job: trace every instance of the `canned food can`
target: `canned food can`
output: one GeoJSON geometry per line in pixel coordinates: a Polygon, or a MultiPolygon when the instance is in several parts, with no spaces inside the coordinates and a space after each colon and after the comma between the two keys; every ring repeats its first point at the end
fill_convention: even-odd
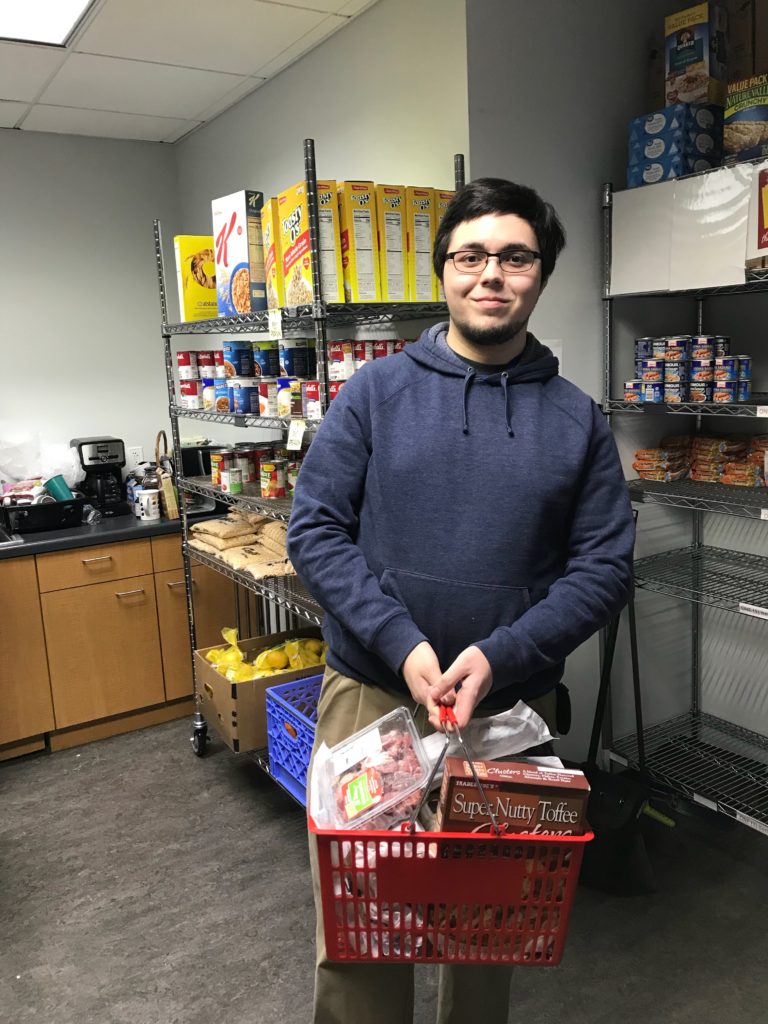
{"type": "Polygon", "coordinates": [[[252,348],[254,364],[254,376],[263,376],[273,378],[278,376],[280,372],[280,360],[278,343],[275,339],[271,341],[264,341],[254,342],[252,348]]]}
{"type": "Polygon", "coordinates": [[[669,336],[665,339],[666,343],[666,357],[675,360],[689,359],[691,345],[691,337],[686,335],[684,336],[669,336]]]}
{"type": "Polygon", "coordinates": [[[292,496],[295,488],[301,464],[299,460],[291,460],[287,462],[286,469],[286,492],[287,496],[292,496]]]}
{"type": "Polygon", "coordinates": [[[330,342],[327,347],[328,355],[328,381],[343,381],[348,379],[354,374],[354,352],[353,343],[349,341],[342,341],[338,342],[330,342]]]}
{"type": "Polygon", "coordinates": [[[278,377],[276,383],[277,390],[276,394],[277,416],[282,418],[291,416],[291,406],[292,386],[293,382],[297,378],[285,377],[278,377]]]}
{"type": "Polygon", "coordinates": [[[664,368],[664,377],[665,383],[674,383],[687,382],[689,378],[689,362],[685,360],[675,360],[666,358],[664,368]]]}
{"type": "Polygon", "coordinates": [[[373,341],[355,341],[353,344],[354,364],[355,370],[359,370],[366,362],[370,362],[374,359],[373,352],[373,341]]]}
{"type": "Polygon", "coordinates": [[[689,401],[689,385],[685,382],[665,382],[664,389],[664,402],[671,404],[679,404],[689,401]]]}
{"type": "Polygon", "coordinates": [[[751,380],[747,379],[741,379],[737,381],[737,401],[742,402],[749,402],[751,399],[751,380]]]}
{"type": "Polygon", "coordinates": [[[715,382],[722,381],[735,381],[738,377],[738,358],[727,356],[725,357],[716,357],[714,361],[714,378],[715,382]]]}
{"type": "Polygon", "coordinates": [[[222,413],[231,412],[229,378],[216,378],[214,382],[214,411],[222,413]]]}
{"type": "Polygon", "coordinates": [[[646,382],[662,382],[664,378],[664,365],[665,361],[662,359],[645,359],[641,361],[641,379],[646,382]]]}
{"type": "Polygon", "coordinates": [[[689,394],[691,402],[712,402],[713,385],[712,381],[692,381],[689,386],[689,394]]]}
{"type": "Polygon", "coordinates": [[[199,350],[196,354],[197,359],[198,373],[201,378],[214,377],[214,352],[211,350],[199,350]]]}
{"type": "Polygon", "coordinates": [[[250,447],[243,445],[237,445],[234,451],[234,463],[233,468],[240,471],[243,485],[256,483],[258,478],[258,473],[260,462],[258,451],[250,447]]]}
{"type": "Polygon", "coordinates": [[[250,343],[242,341],[225,341],[223,345],[224,367],[227,378],[242,377],[254,377],[253,356],[253,350],[250,343]]]}
{"type": "Polygon", "coordinates": [[[308,377],[308,369],[307,338],[296,338],[294,339],[282,339],[279,343],[279,371],[278,376],[285,376],[308,377]]]}
{"type": "Polygon", "coordinates": [[[344,382],[342,381],[331,381],[329,383],[328,390],[329,402],[333,401],[338,395],[344,382]]]}
{"type": "Polygon", "coordinates": [[[730,337],[719,335],[715,337],[715,345],[716,357],[721,357],[730,355],[730,337]]]}
{"type": "Polygon", "coordinates": [[[182,408],[189,410],[200,410],[203,408],[202,387],[201,381],[197,379],[183,379],[179,381],[180,403],[182,408]]]}
{"type": "Polygon", "coordinates": [[[393,353],[396,354],[399,352],[404,351],[406,344],[406,340],[402,339],[395,339],[393,343],[393,353]]]}
{"type": "Polygon", "coordinates": [[[663,381],[643,381],[643,402],[650,404],[658,404],[664,402],[664,386],[663,381]]]}
{"type": "Polygon", "coordinates": [[[373,357],[374,359],[386,357],[393,354],[394,350],[394,341],[390,340],[373,341],[373,357]]]}
{"type": "Polygon", "coordinates": [[[227,470],[233,468],[234,453],[231,449],[222,447],[217,449],[210,449],[211,471],[211,481],[213,485],[221,486],[221,475],[223,470],[227,470]]]}
{"type": "Polygon", "coordinates": [[[226,377],[226,369],[224,361],[224,354],[223,349],[213,350],[214,360],[214,371],[213,376],[218,379],[226,377]]]}
{"type": "Polygon", "coordinates": [[[691,382],[712,382],[714,378],[714,359],[700,359],[696,358],[691,360],[690,377],[691,382]]]}
{"type": "Polygon", "coordinates": [[[262,461],[260,467],[260,483],[261,497],[270,499],[286,497],[286,469],[287,463],[285,459],[274,459],[270,461],[262,461]]]}
{"type": "Polygon", "coordinates": [[[715,358],[716,340],[714,336],[693,336],[691,340],[691,358],[698,360],[707,360],[715,358]]]}
{"type": "Polygon", "coordinates": [[[259,415],[259,383],[255,378],[232,379],[229,383],[230,406],[233,412],[243,415],[259,415]]]}
{"type": "Polygon", "coordinates": [[[744,355],[740,355],[736,357],[738,361],[738,380],[752,380],[751,367],[752,361],[750,356],[744,355]]]}
{"type": "Polygon", "coordinates": [[[215,380],[212,376],[201,379],[203,410],[213,409],[215,404],[215,380]]]}
{"type": "Polygon", "coordinates": [[[277,380],[261,378],[259,381],[259,415],[262,417],[277,417],[277,380]]]}
{"type": "Polygon", "coordinates": [[[713,401],[718,404],[725,403],[736,402],[737,398],[737,381],[733,380],[716,380],[713,386],[713,401]]]}
{"type": "Polygon", "coordinates": [[[651,337],[644,337],[642,338],[635,339],[635,355],[636,359],[648,359],[653,357],[653,343],[655,339],[651,337]]]}
{"type": "Polygon", "coordinates": [[[651,358],[658,358],[662,359],[666,357],[667,347],[667,337],[658,337],[653,339],[652,340],[652,349],[651,358]]]}
{"type": "Polygon", "coordinates": [[[243,479],[240,469],[232,467],[233,468],[221,470],[221,489],[223,493],[240,494],[243,492],[243,479]]]}
{"type": "Polygon", "coordinates": [[[643,381],[639,379],[625,381],[624,386],[624,402],[640,403],[643,399],[643,381]]]}
{"type": "Polygon", "coordinates": [[[301,385],[302,391],[302,415],[308,421],[319,421],[322,417],[322,413],[320,393],[320,382],[316,380],[303,381],[301,385]]]}
{"type": "Polygon", "coordinates": [[[194,351],[185,351],[177,351],[177,363],[179,380],[189,380],[198,378],[197,353],[194,351]]]}

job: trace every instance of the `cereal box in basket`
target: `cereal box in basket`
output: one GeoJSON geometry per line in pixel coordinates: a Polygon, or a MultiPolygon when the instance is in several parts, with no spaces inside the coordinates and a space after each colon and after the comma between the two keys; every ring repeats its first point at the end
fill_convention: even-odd
{"type": "MultiPolygon", "coordinates": [[[[283,276],[286,307],[311,304],[313,300],[313,289],[306,182],[302,181],[277,196],[283,276]]],[[[320,274],[323,301],[338,303],[344,302],[344,292],[336,182],[331,180],[317,181],[320,274]]]]}
{"type": "Polygon", "coordinates": [[[377,253],[378,239],[375,193],[373,183],[369,181],[345,181],[338,184],[338,195],[344,287],[346,302],[372,302],[381,301],[381,293],[377,253]]]}
{"type": "Polygon", "coordinates": [[[215,265],[213,236],[178,235],[174,237],[174,246],[177,274],[180,321],[193,321],[214,318],[217,314],[215,265]]]}
{"type": "Polygon", "coordinates": [[[281,240],[279,225],[277,198],[271,198],[265,202],[261,212],[267,298],[268,309],[282,308],[285,304],[285,292],[283,278],[281,240]]]}
{"type": "Polygon", "coordinates": [[[261,311],[267,308],[261,220],[263,193],[255,191],[242,191],[212,201],[212,212],[215,252],[218,314],[225,316],[261,311]]]}

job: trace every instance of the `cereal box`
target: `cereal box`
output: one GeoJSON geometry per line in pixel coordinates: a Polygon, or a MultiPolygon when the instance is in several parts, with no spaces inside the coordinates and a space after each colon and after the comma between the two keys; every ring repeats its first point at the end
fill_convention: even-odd
{"type": "Polygon", "coordinates": [[[261,214],[267,301],[268,309],[280,308],[285,305],[285,292],[282,271],[282,258],[277,199],[272,197],[264,203],[261,214]]]}
{"type": "Polygon", "coordinates": [[[684,103],[725,103],[727,14],[724,7],[715,2],[698,4],[665,18],[665,54],[666,100],[667,104],[684,103]]]}
{"type": "MultiPolygon", "coordinates": [[[[304,305],[313,303],[313,283],[310,250],[309,224],[306,181],[302,181],[277,196],[285,301],[286,306],[304,305]]],[[[344,301],[339,220],[335,180],[317,181],[319,236],[319,253],[322,299],[327,302],[339,303],[344,301]]]]}
{"type": "Polygon", "coordinates": [[[174,246],[177,274],[180,321],[193,321],[214,318],[217,314],[216,289],[216,273],[214,255],[214,241],[212,236],[179,235],[174,237],[174,246]]]}
{"type": "Polygon", "coordinates": [[[724,137],[724,150],[729,159],[743,160],[768,156],[768,74],[762,74],[728,84],[725,114],[724,137]]]}
{"type": "Polygon", "coordinates": [[[378,262],[378,235],[374,183],[362,181],[345,181],[338,184],[338,197],[345,299],[349,302],[370,302],[381,301],[381,293],[378,262]]]}
{"type": "Polygon", "coordinates": [[[409,186],[406,189],[406,220],[408,255],[408,288],[410,301],[430,302],[438,299],[432,267],[432,249],[435,233],[435,204],[434,189],[409,186]]]}
{"type": "Polygon", "coordinates": [[[261,311],[267,308],[261,221],[263,193],[251,190],[238,192],[212,201],[212,211],[215,252],[218,314],[226,316],[261,311]]]}
{"type": "Polygon", "coordinates": [[[408,301],[407,238],[406,225],[406,190],[404,186],[376,184],[375,191],[378,237],[378,259],[382,302],[399,302],[408,301]]]}
{"type": "Polygon", "coordinates": [[[450,202],[455,195],[455,191],[435,190],[435,231],[440,223],[450,202]]]}

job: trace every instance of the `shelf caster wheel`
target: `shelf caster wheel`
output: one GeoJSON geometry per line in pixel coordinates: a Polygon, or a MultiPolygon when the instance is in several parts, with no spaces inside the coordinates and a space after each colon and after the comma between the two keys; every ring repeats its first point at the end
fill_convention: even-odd
{"type": "Polygon", "coordinates": [[[204,757],[207,741],[207,729],[202,728],[200,729],[195,729],[191,737],[191,741],[194,753],[199,757],[204,757]]]}

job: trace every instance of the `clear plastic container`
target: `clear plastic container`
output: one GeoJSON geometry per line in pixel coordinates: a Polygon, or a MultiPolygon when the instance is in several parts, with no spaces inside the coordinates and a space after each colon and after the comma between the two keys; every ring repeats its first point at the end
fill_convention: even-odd
{"type": "Polygon", "coordinates": [[[430,766],[410,710],[400,707],[332,748],[321,783],[322,802],[333,820],[333,827],[340,829],[388,829],[408,820],[418,803],[429,776],[430,766]]]}

